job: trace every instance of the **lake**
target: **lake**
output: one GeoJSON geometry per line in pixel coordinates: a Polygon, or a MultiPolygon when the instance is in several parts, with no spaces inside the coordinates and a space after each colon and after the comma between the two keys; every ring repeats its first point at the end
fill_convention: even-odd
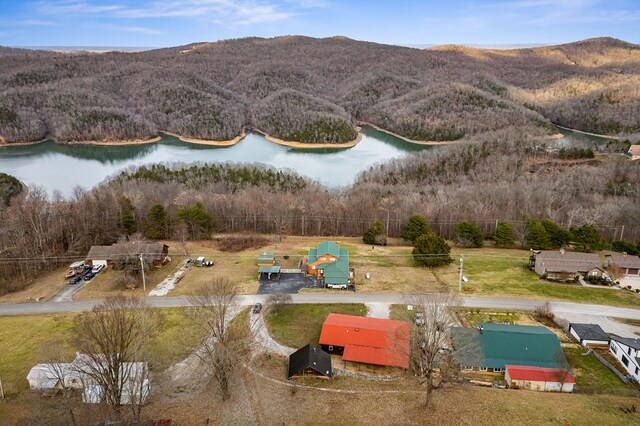
{"type": "Polygon", "coordinates": [[[51,193],[56,189],[66,196],[71,194],[74,186],[79,185],[85,188],[91,188],[122,169],[152,163],[234,162],[265,164],[279,169],[295,171],[299,174],[332,186],[341,186],[353,183],[357,174],[378,162],[400,157],[409,153],[432,147],[412,144],[390,135],[371,128],[362,128],[363,138],[355,147],[339,149],[319,149],[309,150],[292,148],[267,141],[261,134],[250,133],[236,145],[223,147],[185,143],[172,136],[164,135],[161,140],[155,143],[132,145],[77,145],[59,144],[49,141],[31,145],[0,147],[0,171],[16,177],[30,186],[41,186],[51,193]]]}
{"type": "MultiPolygon", "coordinates": [[[[51,193],[56,189],[66,196],[71,194],[74,186],[78,185],[88,189],[98,184],[108,177],[126,168],[153,163],[181,163],[210,162],[259,163],[280,169],[294,171],[301,175],[331,186],[344,186],[353,183],[357,174],[376,163],[403,156],[408,153],[433,148],[433,146],[413,144],[383,132],[367,127],[362,128],[363,139],[355,147],[338,149],[297,149],[269,142],[259,133],[250,133],[236,145],[223,147],[186,143],[166,134],[159,142],[133,145],[80,145],[58,144],[48,141],[37,144],[5,147],[0,148],[0,171],[16,177],[30,186],[36,185],[44,188],[51,193]]],[[[585,141],[598,144],[606,143],[607,139],[590,136],[565,130],[560,130],[566,137],[556,140],[560,145],[575,141],[585,141]]]]}

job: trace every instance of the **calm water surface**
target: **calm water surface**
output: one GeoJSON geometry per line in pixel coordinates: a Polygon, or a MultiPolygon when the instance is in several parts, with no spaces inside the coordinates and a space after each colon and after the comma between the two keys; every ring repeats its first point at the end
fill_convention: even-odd
{"type": "Polygon", "coordinates": [[[0,171],[15,176],[30,186],[38,185],[52,192],[57,189],[65,195],[70,195],[74,186],[79,185],[85,188],[91,188],[110,176],[125,168],[153,163],[233,162],[242,163],[261,163],[280,169],[287,169],[332,186],[348,185],[354,181],[357,174],[378,162],[400,157],[410,152],[427,149],[431,147],[412,144],[370,128],[363,128],[363,140],[353,148],[309,150],[295,149],[269,142],[262,135],[251,133],[236,145],[229,147],[221,147],[184,143],[173,137],[166,135],[157,143],[116,146],[82,145],[64,145],[49,141],[38,144],[0,148],[0,171]]]}
{"type": "MultiPolygon", "coordinates": [[[[351,184],[358,173],[369,168],[373,164],[432,147],[413,144],[374,129],[364,127],[362,141],[353,148],[306,150],[291,148],[269,142],[261,134],[251,133],[236,145],[229,147],[219,147],[186,143],[166,134],[159,142],[139,145],[106,146],[92,145],[64,145],[49,141],[34,145],[17,146],[0,148],[0,171],[14,176],[31,186],[35,185],[43,187],[51,193],[57,190],[68,196],[76,185],[89,189],[110,176],[126,168],[153,163],[181,163],[212,162],[261,163],[280,169],[289,170],[332,186],[341,186],[351,184]]],[[[575,139],[597,144],[606,143],[607,139],[561,130],[565,137],[556,141],[562,145],[575,139]]]]}

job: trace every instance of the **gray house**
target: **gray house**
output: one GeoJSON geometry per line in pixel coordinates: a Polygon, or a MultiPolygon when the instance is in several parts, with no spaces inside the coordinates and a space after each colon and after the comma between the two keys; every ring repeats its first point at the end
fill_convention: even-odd
{"type": "Polygon", "coordinates": [[[546,250],[534,251],[534,269],[537,274],[545,278],[557,280],[569,280],[574,279],[580,276],[587,277],[601,277],[604,272],[602,264],[598,255],[594,253],[568,252],[563,249],[558,250],[546,250]]]}
{"type": "Polygon", "coordinates": [[[605,255],[605,268],[619,268],[624,275],[631,276],[640,276],[640,256],[630,255],[626,253],[612,253],[605,255]]]}

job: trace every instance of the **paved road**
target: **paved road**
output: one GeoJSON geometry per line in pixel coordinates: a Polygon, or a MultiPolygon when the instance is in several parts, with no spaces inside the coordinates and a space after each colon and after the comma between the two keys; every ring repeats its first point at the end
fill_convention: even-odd
{"type": "MultiPolygon", "coordinates": [[[[346,292],[342,293],[306,293],[292,294],[292,303],[382,303],[391,304],[407,302],[406,295],[396,294],[378,294],[346,292]]],[[[100,303],[102,299],[65,302],[55,302],[8,304],[0,304],[0,316],[12,315],[86,311],[100,303]]],[[[574,314],[615,317],[633,319],[640,319],[640,309],[614,307],[610,306],[551,301],[552,310],[558,315],[567,314],[574,314]]],[[[462,297],[463,306],[485,308],[531,310],[542,304],[542,300],[489,297],[462,297]]],[[[188,297],[181,296],[179,297],[150,297],[146,299],[151,306],[163,308],[189,306],[188,297]]],[[[265,303],[266,295],[244,295],[239,297],[239,302],[244,305],[251,305],[257,302],[265,303]]]]}

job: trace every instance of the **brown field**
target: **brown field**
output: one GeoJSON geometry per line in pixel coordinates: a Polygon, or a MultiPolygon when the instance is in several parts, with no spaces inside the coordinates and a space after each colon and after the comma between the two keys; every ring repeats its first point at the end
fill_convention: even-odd
{"type": "Polygon", "coordinates": [[[0,297],[0,303],[14,303],[25,302],[30,299],[36,299],[41,297],[46,300],[55,295],[60,290],[67,285],[64,277],[68,269],[67,267],[62,267],[43,274],[39,277],[31,282],[26,288],[20,291],[9,293],[0,297]]]}

